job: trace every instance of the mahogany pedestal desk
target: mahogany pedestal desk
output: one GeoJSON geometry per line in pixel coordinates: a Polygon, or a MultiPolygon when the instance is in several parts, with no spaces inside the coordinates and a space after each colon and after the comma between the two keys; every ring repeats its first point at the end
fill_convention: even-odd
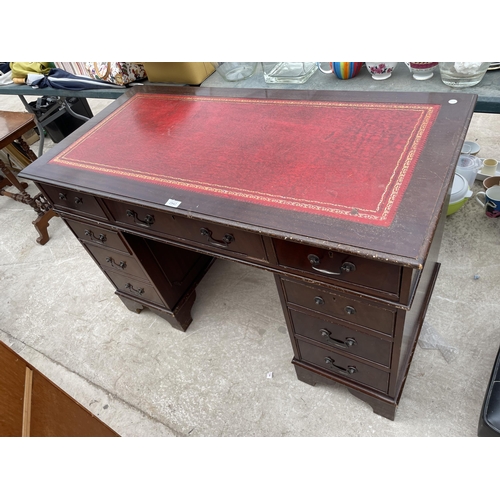
{"type": "Polygon", "coordinates": [[[437,259],[453,175],[477,97],[470,94],[309,91],[164,87],[147,86],[132,89],[23,171],[22,176],[35,182],[116,289],[116,293],[130,310],[138,312],[146,306],[184,332],[189,327],[196,286],[215,258],[228,259],[273,272],[290,336],[297,378],[313,385],[319,380],[343,383],[352,394],[370,404],[375,412],[393,420],[439,268],[437,259]]]}

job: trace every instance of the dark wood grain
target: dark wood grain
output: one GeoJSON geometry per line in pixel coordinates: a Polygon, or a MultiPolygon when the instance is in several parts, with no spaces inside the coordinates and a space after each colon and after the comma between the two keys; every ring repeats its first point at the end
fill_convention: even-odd
{"type": "MultiPolygon", "coordinates": [[[[168,87],[142,87],[128,92],[25,170],[22,176],[35,181],[69,225],[116,288],[116,293],[131,311],[138,312],[147,307],[182,331],[189,326],[197,285],[215,257],[255,266],[274,273],[294,355],[293,362],[299,379],[312,384],[322,381],[343,383],[357,397],[370,404],[377,414],[393,419],[400,399],[415,347],[439,269],[438,256],[449,197],[449,189],[477,96],[472,94],[310,91],[168,87]],[[239,201],[220,195],[208,195],[186,189],[174,188],[88,169],[77,169],[50,161],[87,133],[99,134],[101,122],[139,93],[197,96],[363,103],[431,104],[441,106],[421,152],[391,225],[374,225],[239,201]],[[131,267],[115,269],[121,258],[134,261],[131,267]],[[181,206],[175,209],[164,204],[169,199],[183,200],[181,206]],[[355,338],[356,348],[341,342],[350,343],[351,336],[355,338]]],[[[105,150],[117,151],[112,137],[98,137],[105,150]]],[[[169,164],[160,158],[156,166],[168,176],[169,164]]],[[[129,134],[140,133],[140,125],[132,122],[129,134]]]]}
{"type": "Polygon", "coordinates": [[[230,226],[258,230],[263,234],[311,243],[317,246],[331,248],[333,240],[337,249],[381,260],[389,259],[413,267],[421,266],[425,260],[450,183],[473,110],[476,96],[468,94],[425,93],[306,91],[251,89],[221,89],[181,87],[142,87],[131,90],[56,146],[48,153],[23,171],[22,176],[34,180],[42,180],[124,200],[130,200],[174,214],[183,214],[195,219],[204,220],[216,219],[230,226]],[[233,97],[360,102],[427,103],[438,104],[442,107],[421,155],[394,222],[387,228],[364,225],[317,215],[277,209],[171,188],[166,196],[164,186],[144,185],[134,180],[112,178],[101,173],[75,170],[53,165],[48,162],[138,92],[233,97]],[[164,204],[168,198],[182,199],[182,209],[168,208],[164,204]],[[448,104],[449,99],[457,99],[457,104],[448,104]]]}
{"type": "Polygon", "coordinates": [[[22,435],[24,390],[26,365],[23,360],[4,344],[0,341],[0,437],[19,437],[22,435]]]}
{"type": "Polygon", "coordinates": [[[31,365],[4,343],[0,341],[0,437],[20,437],[24,435],[34,437],[115,437],[119,435],[31,365]],[[29,370],[31,377],[31,390],[26,393],[32,399],[25,401],[25,390],[26,374],[29,370]],[[27,404],[25,411],[23,420],[23,408],[27,404]]]}

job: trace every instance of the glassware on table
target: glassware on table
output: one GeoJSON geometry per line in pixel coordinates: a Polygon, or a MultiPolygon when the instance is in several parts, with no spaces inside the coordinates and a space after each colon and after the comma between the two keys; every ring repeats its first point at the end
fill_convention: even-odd
{"type": "Polygon", "coordinates": [[[306,82],[318,69],[315,62],[261,62],[265,83],[282,83],[301,84],[306,82]]]}
{"type": "Polygon", "coordinates": [[[442,82],[449,86],[460,88],[473,86],[479,84],[483,78],[491,62],[440,62],[439,66],[442,82]]]}
{"type": "Polygon", "coordinates": [[[258,62],[212,62],[218,74],[219,74],[227,81],[231,82],[240,81],[251,77],[254,73],[257,67],[258,62]]]}

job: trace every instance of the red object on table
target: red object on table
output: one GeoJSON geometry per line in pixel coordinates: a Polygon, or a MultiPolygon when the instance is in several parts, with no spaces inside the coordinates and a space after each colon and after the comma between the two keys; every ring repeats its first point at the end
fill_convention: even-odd
{"type": "Polygon", "coordinates": [[[49,162],[99,172],[251,203],[383,226],[391,224],[440,107],[435,104],[418,104],[285,100],[156,94],[137,94],[49,162]]]}

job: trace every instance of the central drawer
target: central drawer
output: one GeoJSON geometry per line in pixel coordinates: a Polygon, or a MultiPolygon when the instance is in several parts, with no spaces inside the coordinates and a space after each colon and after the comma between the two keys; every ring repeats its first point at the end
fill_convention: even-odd
{"type": "Polygon", "coordinates": [[[113,200],[104,200],[114,219],[132,228],[143,229],[191,241],[215,250],[244,255],[262,261],[268,261],[262,237],[257,234],[220,225],[201,221],[167,213],[141,206],[131,205],[113,200]]]}

